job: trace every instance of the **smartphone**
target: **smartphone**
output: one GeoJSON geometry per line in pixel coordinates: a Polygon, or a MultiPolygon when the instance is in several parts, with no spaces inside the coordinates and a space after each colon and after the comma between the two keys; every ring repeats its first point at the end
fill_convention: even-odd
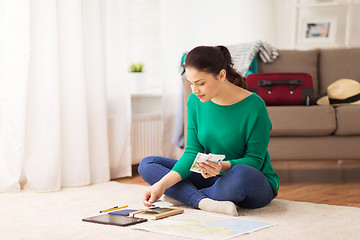
{"type": "Polygon", "coordinates": [[[133,225],[139,223],[145,222],[148,220],[144,218],[130,217],[118,215],[105,214],[103,215],[99,215],[82,219],[82,221],[89,222],[97,223],[102,224],[114,225],[121,226],[126,226],[133,225]]]}

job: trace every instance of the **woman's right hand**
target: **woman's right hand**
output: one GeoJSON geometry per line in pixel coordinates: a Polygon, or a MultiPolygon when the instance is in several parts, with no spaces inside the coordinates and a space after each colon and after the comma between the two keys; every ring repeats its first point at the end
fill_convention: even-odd
{"type": "Polygon", "coordinates": [[[143,200],[144,204],[146,207],[150,207],[152,203],[158,200],[164,194],[166,190],[180,181],[181,181],[181,177],[178,173],[174,171],[171,171],[165,175],[162,179],[151,186],[147,189],[144,195],[143,200]]]}
{"type": "Polygon", "coordinates": [[[148,188],[145,193],[143,199],[144,204],[146,207],[150,207],[152,203],[158,200],[164,193],[166,189],[166,188],[163,187],[161,183],[158,182],[148,188]]]}

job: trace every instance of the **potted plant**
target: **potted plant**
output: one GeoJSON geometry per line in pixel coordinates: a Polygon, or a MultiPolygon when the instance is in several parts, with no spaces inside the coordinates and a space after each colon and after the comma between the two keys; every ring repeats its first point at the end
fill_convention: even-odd
{"type": "Polygon", "coordinates": [[[130,88],[131,92],[139,92],[144,90],[145,88],[146,81],[145,80],[144,68],[144,64],[142,63],[132,63],[130,66],[129,70],[130,82],[130,88]]]}
{"type": "Polygon", "coordinates": [[[144,64],[142,63],[134,63],[132,64],[131,65],[129,71],[129,72],[134,73],[141,73],[143,72],[144,64]]]}

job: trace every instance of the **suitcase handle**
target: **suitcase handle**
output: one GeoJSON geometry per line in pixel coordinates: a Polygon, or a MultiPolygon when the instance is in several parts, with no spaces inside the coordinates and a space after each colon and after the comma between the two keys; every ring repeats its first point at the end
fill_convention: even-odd
{"type": "Polygon", "coordinates": [[[303,83],[303,81],[299,79],[294,79],[290,80],[282,80],[278,81],[266,80],[262,80],[258,81],[258,86],[266,88],[270,93],[272,89],[272,85],[289,85],[290,92],[292,92],[297,86],[301,86],[303,83]]]}

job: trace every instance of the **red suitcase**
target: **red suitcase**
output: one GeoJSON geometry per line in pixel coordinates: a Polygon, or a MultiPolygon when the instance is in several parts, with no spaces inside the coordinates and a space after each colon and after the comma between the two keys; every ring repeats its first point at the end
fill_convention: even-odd
{"type": "Polygon", "coordinates": [[[313,80],[311,75],[307,73],[255,73],[247,76],[246,80],[248,86],[248,90],[257,93],[265,102],[267,106],[274,105],[308,105],[312,104],[313,100],[313,80]]]}

